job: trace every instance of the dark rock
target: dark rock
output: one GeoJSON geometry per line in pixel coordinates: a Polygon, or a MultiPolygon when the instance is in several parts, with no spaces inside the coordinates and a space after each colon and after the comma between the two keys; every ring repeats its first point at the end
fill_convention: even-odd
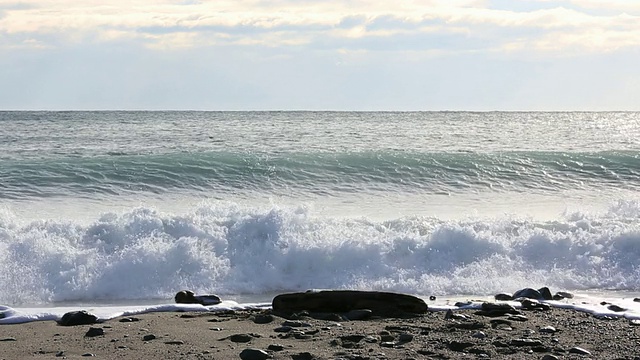
{"type": "Polygon", "coordinates": [[[448,348],[453,351],[460,352],[464,351],[465,349],[470,347],[474,345],[473,343],[469,342],[452,341],[448,343],[448,348]]]}
{"type": "Polygon", "coordinates": [[[481,305],[481,309],[487,311],[500,311],[506,313],[515,314],[519,314],[519,312],[511,305],[507,304],[503,304],[489,303],[486,302],[481,305]]]}
{"type": "Polygon", "coordinates": [[[499,293],[494,296],[495,300],[502,301],[508,301],[513,300],[513,296],[511,294],[503,293],[499,293]]]}
{"type": "Polygon", "coordinates": [[[61,357],[65,356],[65,355],[64,351],[58,351],[55,356],[57,357],[61,357]]]}
{"type": "Polygon", "coordinates": [[[265,324],[270,323],[274,321],[274,317],[270,314],[257,314],[259,315],[255,315],[253,319],[253,322],[257,324],[265,324]]]}
{"type": "Polygon", "coordinates": [[[267,349],[273,351],[282,351],[284,348],[284,346],[279,344],[270,344],[267,349]]]}
{"type": "Polygon", "coordinates": [[[343,342],[346,341],[357,343],[361,341],[361,340],[365,338],[365,335],[362,335],[357,334],[353,335],[349,335],[341,336],[340,338],[343,342]]]}
{"type": "Polygon", "coordinates": [[[515,292],[512,297],[513,297],[513,299],[524,298],[537,299],[535,300],[541,299],[543,298],[541,293],[537,290],[530,288],[525,288],[515,292]]]}
{"type": "Polygon", "coordinates": [[[215,295],[195,295],[192,291],[184,290],[177,293],[174,298],[176,303],[191,304],[199,304],[207,306],[209,305],[213,305],[221,303],[221,299],[215,295]]]}
{"type": "Polygon", "coordinates": [[[617,312],[622,312],[628,310],[626,309],[614,304],[612,304],[607,307],[607,308],[612,311],[617,312]]]}
{"type": "Polygon", "coordinates": [[[291,358],[294,360],[311,360],[315,359],[315,356],[308,352],[301,352],[303,353],[293,354],[292,353],[291,358]]]}
{"type": "Polygon", "coordinates": [[[136,322],[141,320],[139,318],[131,317],[126,317],[128,318],[123,318],[118,321],[121,322],[136,322]]]}
{"type": "Polygon", "coordinates": [[[511,346],[519,346],[517,347],[526,346],[541,346],[543,345],[541,341],[539,340],[530,339],[524,338],[520,338],[522,339],[512,339],[510,343],[511,346]]]}
{"type": "Polygon", "coordinates": [[[584,355],[591,355],[591,352],[580,347],[571,347],[573,348],[569,349],[569,353],[584,355]]]}
{"type": "Polygon", "coordinates": [[[560,291],[555,294],[558,295],[564,298],[570,299],[574,298],[574,295],[571,293],[563,291],[560,291]]]}
{"type": "Polygon", "coordinates": [[[62,326],[66,326],[87,325],[98,323],[98,319],[95,315],[91,314],[84,310],[80,311],[76,311],[65,313],[62,317],[58,322],[58,325],[62,326]]]}
{"type": "Polygon", "coordinates": [[[549,354],[544,355],[541,359],[542,360],[559,360],[559,358],[557,356],[549,354]]]}
{"type": "Polygon", "coordinates": [[[399,342],[403,343],[410,342],[412,341],[414,337],[412,334],[407,333],[403,333],[399,335],[398,340],[399,342]]]}
{"type": "Polygon", "coordinates": [[[282,326],[275,329],[274,330],[275,332],[282,333],[290,332],[293,328],[290,326],[282,326]]]}
{"type": "Polygon", "coordinates": [[[8,337],[0,339],[0,342],[4,342],[17,341],[15,338],[11,337],[8,337]]]}
{"type": "Polygon", "coordinates": [[[80,356],[85,357],[94,357],[95,355],[96,354],[89,353],[85,353],[80,356]]]}
{"type": "Polygon", "coordinates": [[[332,291],[327,291],[281,294],[275,297],[272,302],[272,306],[274,311],[286,313],[291,313],[306,310],[312,312],[339,313],[346,313],[352,310],[363,309],[370,309],[374,315],[393,316],[409,313],[425,313],[427,310],[427,305],[422,299],[406,294],[384,292],[368,291],[340,290],[334,290],[332,291]]]}
{"type": "Polygon", "coordinates": [[[104,335],[104,329],[100,328],[90,327],[84,336],[87,337],[92,337],[104,335]]]}
{"type": "Polygon", "coordinates": [[[553,297],[551,292],[549,288],[547,287],[543,287],[539,289],[538,290],[538,291],[541,295],[543,300],[552,300],[553,297]]]}
{"type": "Polygon", "coordinates": [[[435,301],[436,300],[436,296],[431,295],[429,298],[430,301],[435,301]]]}
{"type": "Polygon", "coordinates": [[[229,337],[229,340],[236,343],[245,343],[251,341],[253,337],[247,334],[234,334],[229,337]]]}
{"type": "Polygon", "coordinates": [[[179,340],[168,340],[170,341],[165,341],[164,344],[171,345],[183,345],[184,343],[183,341],[179,340]]]}
{"type": "Polygon", "coordinates": [[[148,335],[143,336],[143,341],[148,341],[156,339],[156,336],[152,334],[148,334],[148,335]]]}
{"type": "Polygon", "coordinates": [[[636,302],[640,302],[640,298],[634,298],[634,300],[632,301],[636,302]]]}
{"type": "Polygon", "coordinates": [[[255,349],[247,348],[249,349],[244,349],[239,355],[242,360],[265,360],[271,358],[271,355],[264,351],[259,349],[255,349]]]}

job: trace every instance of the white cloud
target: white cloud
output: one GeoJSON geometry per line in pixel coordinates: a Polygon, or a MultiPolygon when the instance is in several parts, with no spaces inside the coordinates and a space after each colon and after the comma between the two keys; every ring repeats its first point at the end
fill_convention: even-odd
{"type": "MultiPolygon", "coordinates": [[[[621,13],[613,15],[599,15],[574,8],[558,7],[529,11],[502,10],[484,7],[485,2],[469,0],[447,1],[440,0],[420,1],[405,0],[391,5],[387,2],[355,0],[347,1],[262,1],[254,0],[183,2],[138,0],[124,1],[28,0],[18,5],[0,2],[0,9],[4,9],[4,17],[0,18],[0,27],[6,35],[27,34],[35,39],[40,35],[55,36],[63,42],[114,41],[137,39],[148,46],[165,49],[235,43],[239,45],[296,46],[325,42],[327,36],[336,40],[438,33],[445,35],[466,33],[469,38],[481,43],[501,41],[505,49],[515,50],[514,43],[520,43],[522,49],[559,50],[564,46],[579,47],[582,43],[585,51],[608,51],[625,47],[640,46],[640,38],[622,35],[624,33],[635,34],[640,28],[640,17],[621,13]],[[373,28],[379,19],[394,19],[382,28],[373,28]],[[561,38],[553,47],[548,40],[550,36],[561,38]],[[348,19],[360,19],[359,23],[347,26],[348,19]],[[513,39],[512,31],[519,31],[519,39],[513,39]]],[[[566,4],[592,8],[605,7],[604,1],[576,0],[566,4]]],[[[623,9],[640,8],[631,1],[614,1],[605,3],[623,9]]],[[[452,51],[465,50],[452,47],[452,51]]]]}

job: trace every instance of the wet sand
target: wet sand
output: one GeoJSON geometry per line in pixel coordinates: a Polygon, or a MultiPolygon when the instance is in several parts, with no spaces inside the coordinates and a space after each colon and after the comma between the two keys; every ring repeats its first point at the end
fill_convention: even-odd
{"type": "Polygon", "coordinates": [[[247,359],[271,358],[276,359],[457,359],[461,358],[552,359],[640,359],[640,326],[624,318],[604,319],[573,310],[553,309],[544,311],[537,310],[521,311],[522,316],[509,315],[490,317],[475,314],[475,310],[456,310],[453,318],[440,311],[407,318],[376,318],[358,321],[337,321],[319,320],[302,316],[293,320],[273,315],[268,311],[243,311],[227,313],[178,312],[148,313],[129,318],[118,318],[98,324],[63,327],[52,321],[45,321],[0,326],[0,359],[43,359],[62,358],[73,359],[93,357],[100,359],[239,359],[244,349],[262,350],[253,352],[247,359]],[[85,336],[90,328],[102,329],[103,335],[85,336]]]}

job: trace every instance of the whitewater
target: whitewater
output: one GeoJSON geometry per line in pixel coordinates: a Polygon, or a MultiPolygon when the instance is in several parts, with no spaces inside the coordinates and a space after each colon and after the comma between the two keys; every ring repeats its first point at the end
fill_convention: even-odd
{"type": "Polygon", "coordinates": [[[631,299],[640,293],[640,114],[623,112],[582,113],[498,112],[0,112],[0,304],[5,323],[58,318],[64,309],[90,306],[104,318],[144,311],[172,311],[182,306],[171,304],[174,293],[183,289],[218,294],[226,301],[221,308],[266,307],[275,293],[313,289],[353,289],[396,291],[436,298],[443,309],[453,299],[490,297],[495,293],[542,286],[576,293],[576,306],[596,305],[604,299],[626,304],[629,318],[640,313],[631,299]]]}

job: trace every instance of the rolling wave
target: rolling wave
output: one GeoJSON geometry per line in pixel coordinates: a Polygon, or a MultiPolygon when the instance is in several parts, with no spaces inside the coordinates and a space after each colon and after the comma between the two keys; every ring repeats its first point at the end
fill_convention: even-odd
{"type": "Polygon", "coordinates": [[[178,189],[227,192],[248,191],[336,194],[363,191],[387,191],[453,193],[477,190],[545,192],[567,189],[588,189],[610,187],[635,190],[640,189],[640,152],[514,152],[482,153],[460,152],[426,153],[391,151],[372,152],[322,153],[280,153],[274,154],[223,152],[181,153],[142,155],[114,154],[110,156],[50,158],[15,162],[6,159],[0,165],[0,198],[13,199],[54,196],[113,195],[143,192],[148,193],[161,193],[178,189]]]}

